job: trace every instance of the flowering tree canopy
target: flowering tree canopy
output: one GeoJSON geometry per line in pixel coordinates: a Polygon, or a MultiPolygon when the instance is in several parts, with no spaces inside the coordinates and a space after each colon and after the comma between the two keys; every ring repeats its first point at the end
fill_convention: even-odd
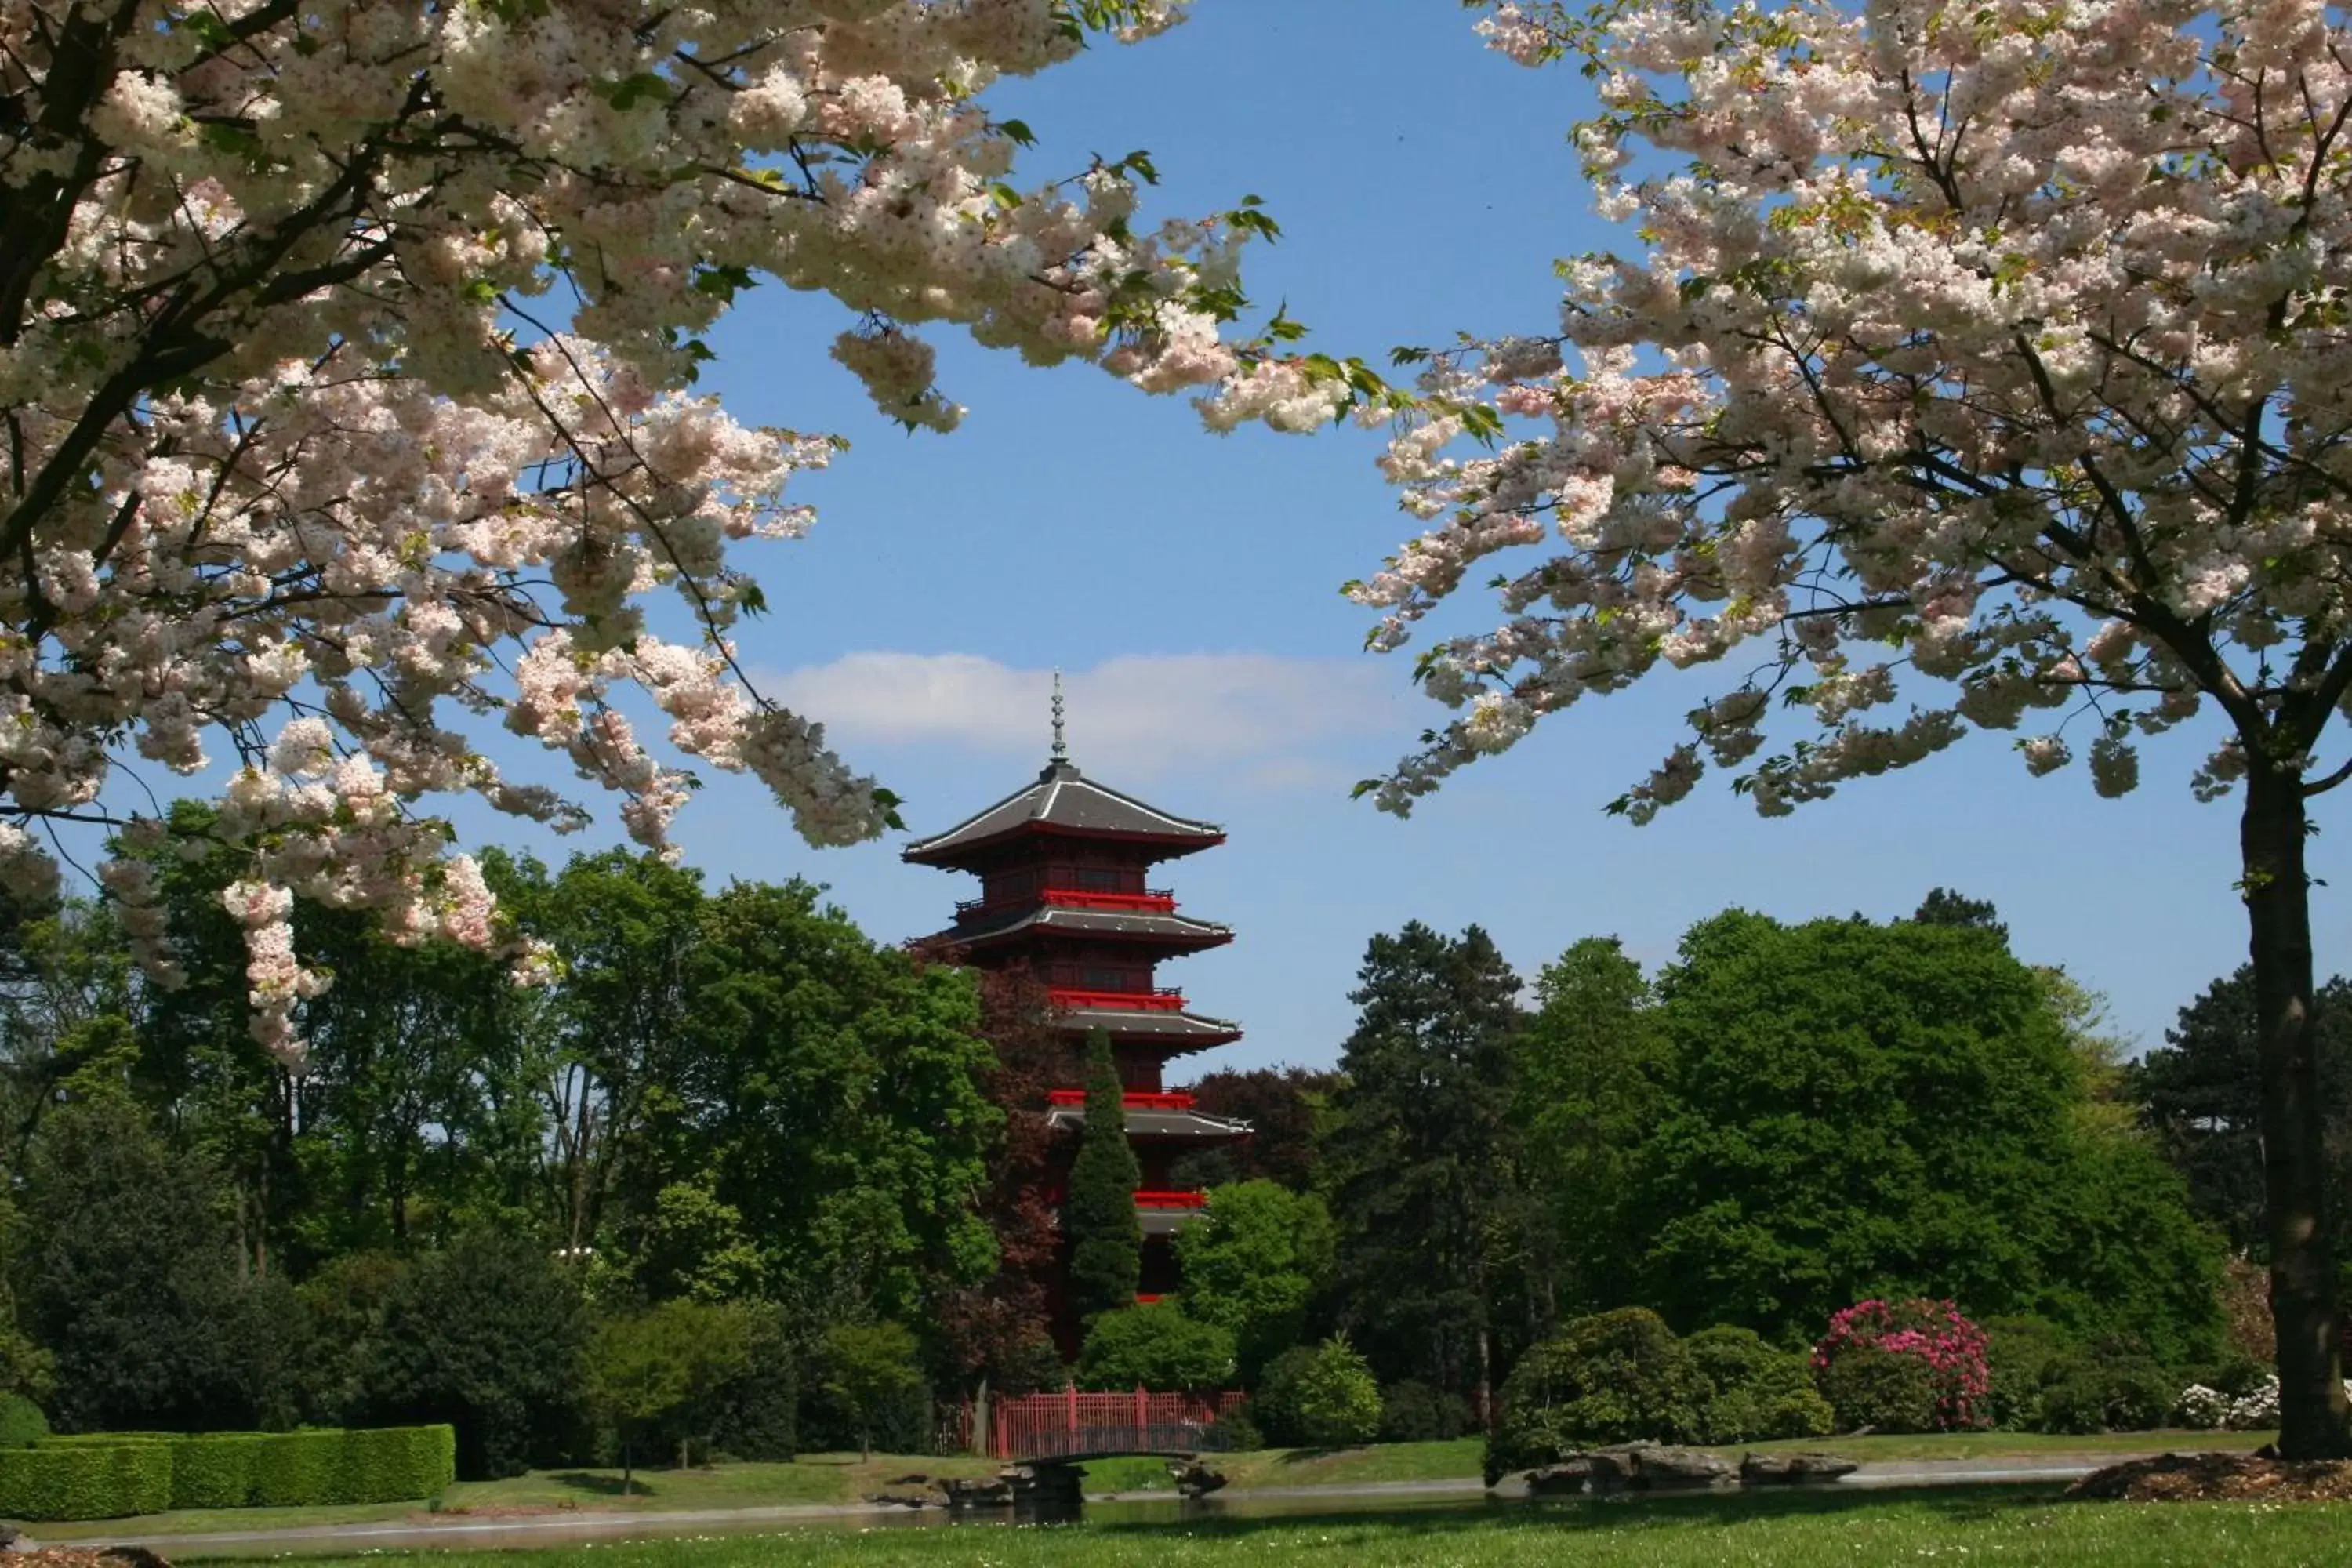
{"type": "Polygon", "coordinates": [[[2319,1131],[2312,1071],[2305,801],[2352,774],[2319,758],[2324,730],[2352,697],[2352,32],[2319,0],[1870,0],[1863,5],[1626,0],[1584,12],[1529,2],[1484,5],[1487,40],[1526,64],[1580,60],[1601,104],[1576,139],[1604,217],[1639,222],[1640,249],[1568,261],[1559,330],[1425,355],[1424,398],[1384,459],[1411,511],[1435,523],[1351,594],[1384,614],[1373,643],[1393,648],[1486,557],[1538,548],[1498,577],[1504,624],[1430,647],[1419,673],[1459,716],[1369,791],[1399,813],[1462,764],[1508,747],[1542,717],[1660,669],[1739,660],[1670,753],[1614,807],[1644,821],[1717,766],[1768,816],[1938,752],[1973,729],[2016,731],[2026,767],[2048,773],[2082,750],[2103,795],[2137,784],[2137,742],[2206,713],[2219,742],[2191,782],[2203,799],[2245,783],[2245,884],[2263,999],[2273,1270],[2290,1450],[2344,1443],[2330,1268],[2317,1230],[2319,1131]],[[1791,708],[1811,731],[1774,746],[1775,712],[1791,708]]]}
{"type": "MultiPolygon", "coordinates": [[[[152,837],[107,785],[130,753],[184,775],[224,742],[236,761],[218,830],[253,858],[227,900],[247,929],[262,1041],[294,1059],[290,1008],[323,983],[294,959],[287,919],[294,895],[377,910],[394,937],[494,941],[488,889],[418,801],[457,792],[562,830],[583,816],[554,787],[502,774],[467,729],[492,717],[622,797],[630,834],[657,849],[692,778],[653,754],[623,709],[634,688],[685,760],[757,775],[819,845],[869,837],[889,821],[892,799],[826,751],[820,727],[759,697],[740,678],[729,629],[762,602],[726,547],[806,528],[787,482],[835,451],[830,439],[740,426],[689,387],[713,320],[761,275],[831,295],[855,313],[832,354],[909,428],[956,424],[917,325],[946,321],[1040,363],[1086,359],[1150,392],[1203,387],[1213,423],[1319,419],[1334,405],[1308,374],[1219,337],[1238,309],[1237,248],[1273,226],[1253,206],[1146,233],[1130,221],[1151,165],[1140,153],[1024,194],[1006,181],[1028,130],[980,106],[989,83],[1068,59],[1095,34],[1129,41],[1176,21],[1181,0],[0,0],[0,881],[37,895],[57,879],[46,827],[62,818],[152,837]],[[682,642],[649,630],[646,600],[673,591],[682,642]]],[[[100,871],[156,973],[172,973],[150,871],[135,855],[100,871]]]]}

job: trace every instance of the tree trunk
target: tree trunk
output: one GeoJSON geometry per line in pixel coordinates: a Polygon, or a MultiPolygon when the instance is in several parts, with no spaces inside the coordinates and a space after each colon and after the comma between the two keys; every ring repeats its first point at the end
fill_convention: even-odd
{"type": "Polygon", "coordinates": [[[2326,1224],[2327,1193],[2314,1024],[2315,985],[2305,854],[2307,821],[2299,763],[2278,766],[2257,755],[2248,773],[2241,845],[2258,1011],[2260,1096],[2272,1309],[2276,1330],[2282,1455],[2294,1460],[2335,1457],[2352,1451],[2334,1268],[2326,1224]]]}
{"type": "Polygon", "coordinates": [[[1476,1389],[1476,1415],[1481,1431],[1491,1433],[1494,1429],[1491,1341],[1488,1328],[1482,1323],[1477,1333],[1478,1355],[1478,1369],[1476,1389]]]}
{"type": "Polygon", "coordinates": [[[621,1444],[624,1467],[624,1497],[633,1495],[632,1444],[625,1436],[621,1444]]]}

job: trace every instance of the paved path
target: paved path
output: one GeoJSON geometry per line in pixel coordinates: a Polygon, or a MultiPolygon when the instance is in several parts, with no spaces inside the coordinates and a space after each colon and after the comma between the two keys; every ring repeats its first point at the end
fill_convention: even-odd
{"type": "MultiPolygon", "coordinates": [[[[307,1552],[347,1553],[394,1550],[533,1547],[695,1533],[750,1533],[793,1525],[837,1524],[919,1526],[944,1519],[940,1511],[852,1505],[787,1505],[670,1511],[566,1510],[520,1517],[470,1519],[462,1515],[259,1530],[78,1539],[59,1545],[129,1544],[145,1547],[168,1556],[307,1552]]],[[[2101,1454],[1865,1463],[1838,1485],[1860,1488],[1976,1485],[2070,1480],[2139,1455],[2101,1454]]],[[[1476,1477],[1450,1479],[1331,1484],[1230,1489],[1213,1495],[1222,1503],[1328,1503],[1477,1497],[1486,1489],[1476,1477]]],[[[1173,1502],[1166,1491],[1089,1495],[1090,1502],[1173,1502]]]]}

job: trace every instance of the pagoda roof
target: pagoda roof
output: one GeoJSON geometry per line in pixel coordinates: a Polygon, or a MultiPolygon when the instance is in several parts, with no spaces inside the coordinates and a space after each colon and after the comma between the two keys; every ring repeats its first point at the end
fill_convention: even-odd
{"type": "Polygon", "coordinates": [[[1175,816],[1085,777],[1074,763],[1058,759],[1048,764],[1033,783],[941,834],[912,843],[902,851],[902,859],[916,863],[952,867],[976,852],[1022,834],[1039,833],[1146,842],[1166,847],[1171,854],[1188,853],[1222,843],[1225,835],[1216,825],[1175,816]]]}
{"type": "MultiPolygon", "coordinates": [[[[1130,1138],[1233,1139],[1248,1136],[1253,1130],[1249,1122],[1210,1116],[1192,1110],[1173,1110],[1129,1108],[1125,1112],[1125,1130],[1130,1138]]],[[[1084,1106],[1055,1106],[1046,1113],[1049,1124],[1057,1129],[1081,1127],[1086,1120],[1084,1106]]]]}
{"type": "Polygon", "coordinates": [[[1053,1020],[1056,1027],[1066,1032],[1088,1033],[1099,1029],[1114,1039],[1153,1046],[1174,1055],[1239,1040],[1244,1031],[1237,1023],[1180,1010],[1152,1010],[1086,1006],[1057,1009],[1053,1020]]]}
{"type": "Polygon", "coordinates": [[[933,939],[966,945],[999,941],[1029,931],[1104,936],[1198,947],[1217,945],[1232,940],[1229,927],[1169,913],[1147,910],[1114,910],[1045,905],[1024,908],[1016,906],[994,912],[982,910],[933,939]]]}

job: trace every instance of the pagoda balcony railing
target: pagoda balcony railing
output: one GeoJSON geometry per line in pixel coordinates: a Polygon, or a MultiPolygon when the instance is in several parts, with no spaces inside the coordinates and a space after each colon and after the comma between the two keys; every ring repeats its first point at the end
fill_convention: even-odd
{"type": "Polygon", "coordinates": [[[954,908],[959,920],[1001,909],[1025,906],[1033,901],[1050,906],[1125,912],[1173,913],[1178,904],[1173,891],[1166,889],[1150,889],[1139,893],[1049,888],[1036,893],[960,901],[954,908]]]}
{"type": "MultiPolygon", "coordinates": [[[[1202,1210],[1207,1207],[1209,1194],[1204,1191],[1178,1191],[1146,1189],[1135,1192],[1133,1195],[1136,1208],[1150,1210],[1202,1210]]],[[[1067,1199],[1066,1190],[1057,1186],[1039,1188],[1039,1195],[1047,1205],[1058,1206],[1067,1199]]]]}
{"type": "MultiPolygon", "coordinates": [[[[1184,1111],[1192,1110],[1196,1104],[1195,1095],[1186,1091],[1161,1091],[1125,1090],[1122,1095],[1125,1109],[1131,1110],[1184,1111]]],[[[1065,1088],[1049,1089],[1048,1094],[1049,1104],[1057,1107],[1083,1107],[1088,1095],[1085,1089],[1065,1088]]]]}
{"type": "Polygon", "coordinates": [[[1181,991],[1166,988],[1130,992],[1048,987],[1049,1001],[1055,1008],[1065,1010],[1095,1009],[1118,1011],[1151,1011],[1180,1012],[1185,1010],[1185,998],[1181,991]]]}

